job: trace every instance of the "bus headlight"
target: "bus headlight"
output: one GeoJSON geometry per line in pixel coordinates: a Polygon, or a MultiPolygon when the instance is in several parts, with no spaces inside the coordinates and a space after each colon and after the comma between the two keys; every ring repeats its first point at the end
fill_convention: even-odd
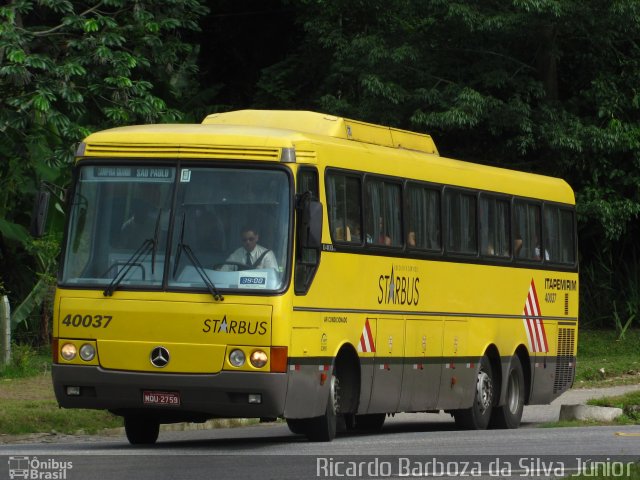
{"type": "Polygon", "coordinates": [[[245,364],[246,358],[246,357],[243,351],[239,349],[235,349],[230,352],[229,357],[229,361],[233,367],[241,367],[245,364]]]}
{"type": "Polygon", "coordinates": [[[257,368],[262,368],[267,364],[268,358],[267,354],[261,350],[256,350],[251,353],[250,357],[250,361],[251,365],[257,368]]]}
{"type": "Polygon", "coordinates": [[[81,348],[80,349],[79,354],[82,359],[83,360],[88,362],[94,359],[96,351],[92,344],[83,344],[81,348]]]}
{"type": "Polygon", "coordinates": [[[64,360],[69,361],[73,360],[76,357],[77,353],[77,349],[75,345],[70,343],[65,343],[61,348],[60,353],[64,360]]]}

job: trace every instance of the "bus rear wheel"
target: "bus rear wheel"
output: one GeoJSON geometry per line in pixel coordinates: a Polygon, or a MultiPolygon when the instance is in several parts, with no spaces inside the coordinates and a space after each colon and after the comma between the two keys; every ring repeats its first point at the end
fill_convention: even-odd
{"type": "Polygon", "coordinates": [[[496,428],[509,429],[519,428],[523,412],[525,392],[524,377],[523,369],[518,356],[512,357],[507,378],[507,384],[506,401],[505,405],[494,408],[491,417],[491,426],[496,428]]]}
{"type": "Polygon", "coordinates": [[[477,375],[475,392],[472,406],[467,409],[454,411],[454,417],[457,426],[465,429],[482,430],[488,427],[493,407],[495,401],[494,376],[491,364],[488,357],[484,355],[481,361],[479,370],[477,375]]]}
{"type": "Polygon", "coordinates": [[[339,384],[338,379],[335,375],[331,375],[329,394],[325,414],[319,417],[308,419],[306,422],[305,434],[310,441],[321,442],[327,442],[332,440],[336,437],[337,423],[337,413],[339,402],[339,384]]]}
{"type": "Polygon", "coordinates": [[[157,440],[159,433],[159,422],[153,419],[128,416],[124,418],[125,431],[128,441],[133,445],[137,445],[154,444],[157,440]]]}

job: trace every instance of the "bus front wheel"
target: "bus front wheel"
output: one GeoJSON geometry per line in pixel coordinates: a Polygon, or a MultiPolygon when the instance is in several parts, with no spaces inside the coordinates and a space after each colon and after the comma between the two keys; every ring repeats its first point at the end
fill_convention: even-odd
{"type": "Polygon", "coordinates": [[[512,357],[507,378],[507,384],[506,401],[505,405],[494,408],[491,417],[491,426],[496,428],[509,429],[519,428],[523,412],[525,392],[524,375],[521,363],[518,356],[512,357]]]}
{"type": "Polygon", "coordinates": [[[488,357],[486,355],[482,358],[476,380],[474,399],[471,408],[454,411],[454,417],[457,426],[465,429],[482,430],[488,427],[491,416],[496,394],[494,386],[494,376],[491,364],[488,357]]]}
{"type": "Polygon", "coordinates": [[[124,418],[125,433],[130,444],[135,445],[154,444],[158,438],[159,432],[159,422],[153,419],[147,418],[139,418],[128,416],[124,418]]]}
{"type": "Polygon", "coordinates": [[[386,418],[386,413],[380,413],[378,414],[371,414],[355,415],[355,429],[366,432],[376,432],[381,430],[386,418]]]}
{"type": "Polygon", "coordinates": [[[292,433],[297,434],[305,434],[307,430],[308,423],[308,419],[286,419],[287,426],[292,433]]]}
{"type": "Polygon", "coordinates": [[[307,420],[306,429],[306,436],[310,441],[321,442],[327,442],[332,440],[336,437],[337,423],[337,413],[339,402],[339,385],[338,378],[332,374],[330,382],[329,396],[327,402],[327,406],[324,415],[307,420]]]}

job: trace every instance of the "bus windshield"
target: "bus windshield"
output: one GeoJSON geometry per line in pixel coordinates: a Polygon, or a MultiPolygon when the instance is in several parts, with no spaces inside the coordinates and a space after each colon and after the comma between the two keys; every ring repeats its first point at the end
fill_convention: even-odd
{"type": "Polygon", "coordinates": [[[70,218],[60,284],[70,286],[91,286],[103,289],[109,296],[116,289],[140,289],[207,290],[210,283],[217,290],[277,291],[282,288],[287,265],[291,212],[289,179],[285,171],[253,168],[230,168],[198,166],[178,169],[171,166],[92,165],[81,167],[70,212],[70,218]]]}

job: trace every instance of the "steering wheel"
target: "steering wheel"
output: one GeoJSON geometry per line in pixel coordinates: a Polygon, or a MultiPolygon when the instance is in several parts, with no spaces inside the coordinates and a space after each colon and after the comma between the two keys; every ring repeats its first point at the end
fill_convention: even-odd
{"type": "Polygon", "coordinates": [[[237,268],[233,271],[239,271],[255,269],[255,266],[250,266],[240,262],[226,261],[224,261],[224,262],[213,265],[213,269],[216,270],[220,270],[222,266],[228,265],[236,267],[237,268]]]}

